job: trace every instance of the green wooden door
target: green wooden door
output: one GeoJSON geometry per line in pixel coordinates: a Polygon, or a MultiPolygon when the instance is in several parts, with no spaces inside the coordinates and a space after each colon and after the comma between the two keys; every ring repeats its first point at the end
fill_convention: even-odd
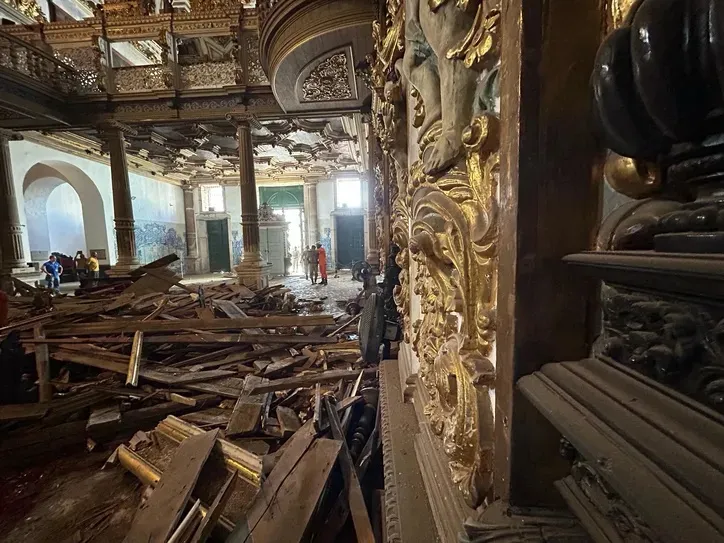
{"type": "Polygon", "coordinates": [[[229,237],[228,230],[228,220],[225,219],[221,220],[212,220],[206,222],[207,232],[210,272],[230,271],[229,237]]]}
{"type": "Polygon", "coordinates": [[[354,215],[350,216],[336,216],[337,263],[337,267],[341,269],[350,268],[353,262],[364,260],[364,220],[362,215],[354,215]]]}

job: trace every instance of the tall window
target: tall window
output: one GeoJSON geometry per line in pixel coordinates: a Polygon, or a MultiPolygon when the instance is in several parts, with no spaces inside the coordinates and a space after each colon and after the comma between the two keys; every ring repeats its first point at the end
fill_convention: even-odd
{"type": "Polygon", "coordinates": [[[337,180],[337,193],[336,200],[337,208],[347,207],[350,208],[362,208],[362,201],[361,182],[359,178],[343,178],[337,180]]]}
{"type": "Polygon", "coordinates": [[[224,212],[225,210],[224,196],[223,187],[219,185],[201,185],[202,211],[207,212],[224,212]]]}

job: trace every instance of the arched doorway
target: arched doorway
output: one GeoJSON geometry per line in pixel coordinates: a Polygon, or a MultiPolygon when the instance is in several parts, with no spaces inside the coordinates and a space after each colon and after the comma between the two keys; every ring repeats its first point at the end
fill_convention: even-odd
{"type": "Polygon", "coordinates": [[[78,167],[61,161],[47,161],[35,164],[27,172],[23,181],[23,195],[31,260],[37,261],[45,259],[50,252],[55,251],[74,256],[77,250],[82,250],[87,253],[94,250],[99,251],[101,260],[107,260],[109,248],[104,205],[101,195],[93,180],[78,167]]]}

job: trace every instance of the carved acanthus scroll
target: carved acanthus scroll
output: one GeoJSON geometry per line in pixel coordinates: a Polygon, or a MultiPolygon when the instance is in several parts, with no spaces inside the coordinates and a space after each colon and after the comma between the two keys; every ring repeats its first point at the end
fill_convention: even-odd
{"type": "MultiPolygon", "coordinates": [[[[409,193],[412,199],[412,230],[410,252],[417,265],[415,291],[421,298],[421,317],[415,324],[414,347],[420,359],[422,381],[429,391],[431,400],[425,408],[433,429],[442,439],[445,452],[449,455],[452,476],[471,506],[479,505],[490,489],[492,469],[493,410],[490,392],[496,371],[490,359],[495,335],[494,325],[497,288],[497,198],[499,178],[499,121],[492,113],[475,117],[462,136],[466,151],[466,161],[437,178],[424,175],[422,159],[412,166],[409,193]]],[[[434,134],[422,148],[422,155],[429,150],[434,134]]]]}
{"type": "Polygon", "coordinates": [[[374,25],[375,56],[370,59],[367,78],[373,89],[373,126],[383,149],[391,157],[390,192],[393,240],[401,249],[397,259],[402,270],[395,297],[402,318],[406,341],[411,342],[420,360],[420,377],[431,399],[424,409],[434,432],[440,436],[449,461],[451,476],[471,507],[479,506],[489,493],[492,471],[493,415],[491,391],[496,373],[492,359],[497,288],[497,210],[499,175],[499,121],[491,100],[481,96],[491,88],[489,76],[499,64],[500,11],[497,4],[473,0],[411,1],[404,3],[388,0],[386,21],[374,25]],[[407,98],[413,101],[411,125],[419,129],[420,154],[408,171],[407,98]],[[420,315],[411,327],[410,286],[420,298],[420,315]],[[416,264],[414,281],[410,276],[412,260],[416,264]]]}

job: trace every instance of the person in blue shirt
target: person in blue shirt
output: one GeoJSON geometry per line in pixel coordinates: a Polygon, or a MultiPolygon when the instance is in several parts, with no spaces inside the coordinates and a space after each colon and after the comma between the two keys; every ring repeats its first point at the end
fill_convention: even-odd
{"type": "Polygon", "coordinates": [[[63,272],[63,267],[54,255],[51,254],[48,261],[42,265],[41,269],[46,275],[45,279],[48,290],[52,288],[57,293],[59,289],[60,277],[63,272]]]}

